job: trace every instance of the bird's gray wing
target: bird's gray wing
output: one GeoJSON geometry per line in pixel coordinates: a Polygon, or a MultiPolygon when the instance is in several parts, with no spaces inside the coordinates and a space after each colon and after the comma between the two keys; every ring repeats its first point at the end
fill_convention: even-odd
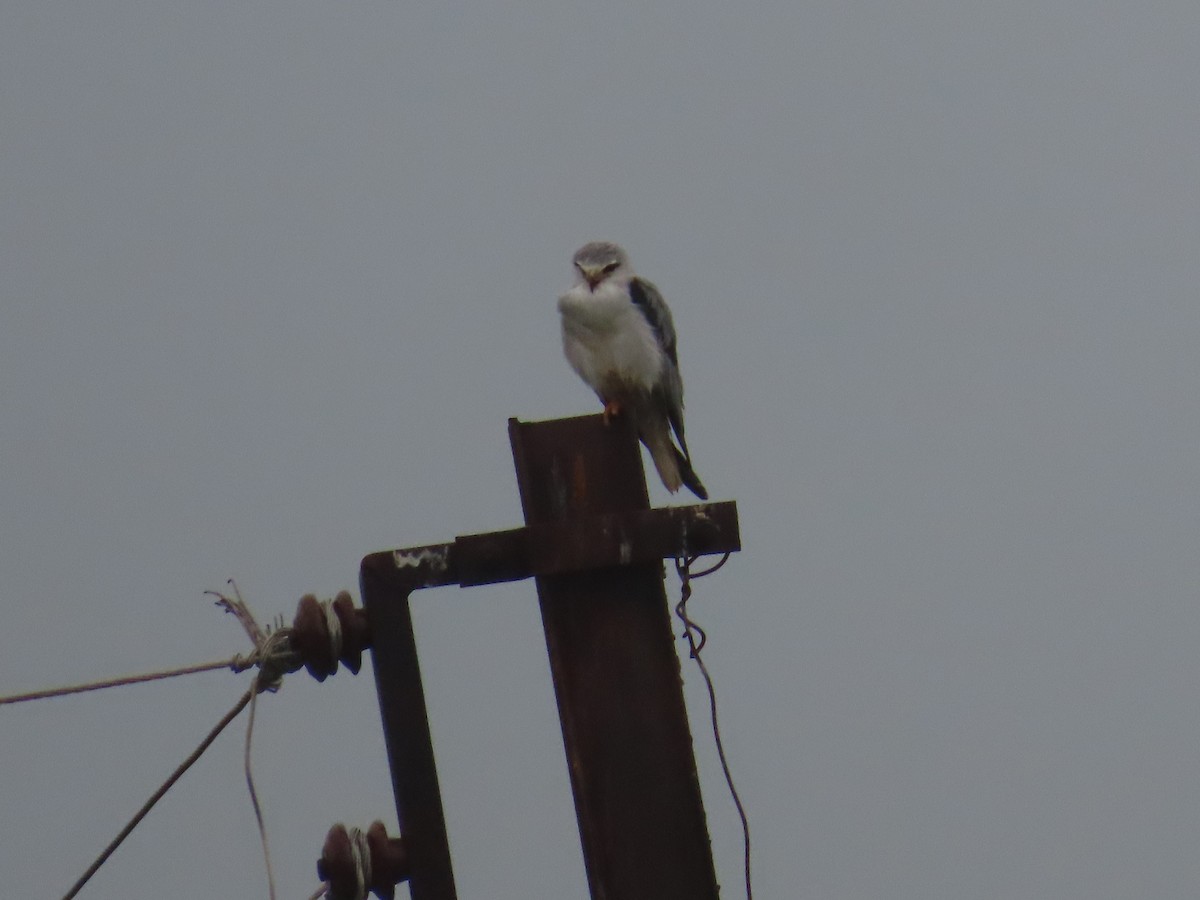
{"type": "Polygon", "coordinates": [[[660,393],[670,423],[677,437],[685,458],[690,459],[684,435],[683,412],[683,387],[678,365],[676,335],[670,310],[659,291],[651,282],[635,277],[628,283],[632,301],[650,325],[670,363],[666,368],[662,381],[655,393],[660,393]]]}
{"type": "Polygon", "coordinates": [[[676,335],[670,311],[657,288],[650,282],[636,277],[630,280],[629,289],[633,303],[637,306],[653,330],[661,347],[674,365],[678,368],[676,344],[676,335]]]}

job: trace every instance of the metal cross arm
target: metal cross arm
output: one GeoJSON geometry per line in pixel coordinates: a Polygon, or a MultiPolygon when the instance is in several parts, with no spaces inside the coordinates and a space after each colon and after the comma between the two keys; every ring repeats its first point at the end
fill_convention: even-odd
{"type": "Polygon", "coordinates": [[[375,553],[362,559],[362,597],[371,626],[374,665],[397,811],[410,862],[409,886],[413,900],[455,900],[456,894],[410,610],[410,594],[417,589],[454,584],[469,586],[536,578],[590,886],[594,897],[716,898],[716,886],[663,585],[662,559],[730,552],[741,548],[735,502],[649,509],[637,438],[628,424],[605,425],[598,416],[538,423],[509,422],[527,526],[517,529],[461,536],[450,542],[375,553]]]}
{"type": "Polygon", "coordinates": [[[600,515],[548,525],[533,525],[507,531],[461,536],[450,546],[450,566],[457,571],[456,581],[464,587],[615,566],[643,563],[679,557],[731,552],[740,549],[736,503],[730,501],[683,507],[671,507],[619,514],[600,515]]]}
{"type": "Polygon", "coordinates": [[[660,560],[732,552],[740,549],[736,502],[728,501],[681,507],[669,507],[622,514],[599,515],[563,523],[460,536],[451,542],[375,553],[363,559],[362,568],[397,569],[392,578],[406,595],[417,589],[455,584],[465,587],[521,580],[531,577],[660,560]]]}

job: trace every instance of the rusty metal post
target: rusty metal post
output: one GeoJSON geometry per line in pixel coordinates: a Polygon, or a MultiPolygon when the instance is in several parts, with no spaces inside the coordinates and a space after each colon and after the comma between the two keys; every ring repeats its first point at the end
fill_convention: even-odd
{"type": "MultiPolygon", "coordinates": [[[[594,900],[717,900],[718,892],[660,563],[654,562],[537,576],[537,586],[591,894],[594,900]]],[[[649,507],[638,440],[626,423],[603,424],[600,415],[536,423],[508,423],[525,519],[530,528],[610,513],[632,513],[649,507]]]]}
{"type": "Polygon", "coordinates": [[[413,630],[409,594],[417,588],[447,584],[450,543],[405,551],[375,553],[363,559],[360,574],[362,595],[372,634],[373,660],[400,830],[410,855],[409,883],[412,900],[456,900],[456,891],[413,630]]]}

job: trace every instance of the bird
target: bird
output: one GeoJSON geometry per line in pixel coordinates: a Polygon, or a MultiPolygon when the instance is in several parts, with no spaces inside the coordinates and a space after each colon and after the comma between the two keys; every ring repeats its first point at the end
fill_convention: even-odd
{"type": "Polygon", "coordinates": [[[708,500],[708,492],[694,471],[684,435],[682,379],[679,372],[676,335],[671,313],[656,285],[635,275],[625,251],[619,245],[604,240],[587,243],[574,254],[575,284],[558,298],[564,354],[571,367],[596,393],[604,407],[603,418],[607,425],[614,416],[628,415],[651,456],[663,484],[673,494],[684,485],[701,500],[708,500]]]}

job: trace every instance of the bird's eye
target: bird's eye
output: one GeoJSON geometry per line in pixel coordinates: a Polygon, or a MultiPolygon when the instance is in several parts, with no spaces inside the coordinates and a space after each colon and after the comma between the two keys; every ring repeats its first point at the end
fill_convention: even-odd
{"type": "Polygon", "coordinates": [[[614,261],[604,266],[602,270],[604,274],[609,274],[618,269],[619,263],[614,261]]]}

